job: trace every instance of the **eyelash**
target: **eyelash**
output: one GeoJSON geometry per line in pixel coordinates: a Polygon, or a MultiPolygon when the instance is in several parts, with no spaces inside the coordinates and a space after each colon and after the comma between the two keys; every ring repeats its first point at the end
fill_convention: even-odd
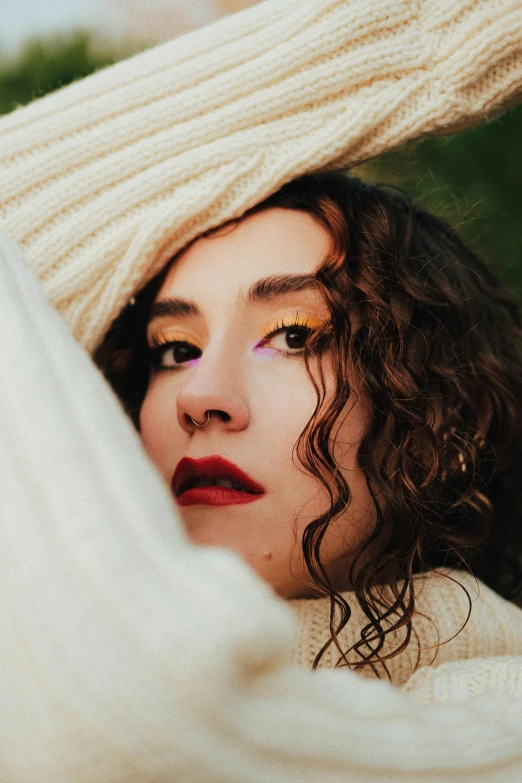
{"type": "Polygon", "coordinates": [[[156,372],[172,371],[179,371],[187,362],[178,366],[162,366],[161,362],[164,354],[169,350],[176,346],[183,345],[200,351],[198,347],[186,340],[173,340],[165,339],[161,334],[157,335],[153,334],[151,338],[151,344],[149,348],[150,363],[156,372]]]}
{"type": "MultiPolygon", "coordinates": [[[[168,340],[161,333],[152,335],[149,349],[150,361],[155,370],[159,372],[168,371],[177,371],[183,368],[190,360],[178,366],[162,366],[161,362],[164,354],[175,346],[180,345],[188,346],[197,350],[202,350],[187,340],[168,340]]],[[[256,348],[262,347],[264,343],[280,333],[293,330],[303,330],[307,332],[307,337],[315,330],[314,327],[307,326],[308,321],[295,312],[289,324],[284,316],[265,332],[261,340],[256,344],[256,348]]],[[[305,348],[295,350],[283,351],[280,349],[276,349],[278,353],[282,354],[290,358],[298,357],[303,355],[305,348]]]]}
{"type": "MultiPolygon", "coordinates": [[[[307,332],[307,336],[314,332],[314,328],[307,325],[310,322],[298,315],[300,313],[295,313],[292,317],[291,323],[287,323],[284,316],[269,329],[265,333],[258,346],[276,335],[285,331],[300,330],[307,332]]],[[[283,352],[283,353],[289,356],[298,356],[305,352],[303,348],[302,350],[283,352]]]]}

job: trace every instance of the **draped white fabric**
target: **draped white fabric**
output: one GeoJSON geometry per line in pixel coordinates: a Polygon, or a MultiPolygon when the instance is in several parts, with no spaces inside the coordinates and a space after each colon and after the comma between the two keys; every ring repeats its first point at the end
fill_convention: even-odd
{"type": "Polygon", "coordinates": [[[268,783],[375,783],[455,781],[512,783],[522,779],[522,659],[507,659],[512,666],[509,690],[492,689],[459,705],[425,706],[384,682],[367,681],[346,670],[307,671],[290,665],[294,620],[288,606],[271,592],[238,557],[223,549],[195,547],[185,538],[168,491],[146,457],[135,434],[105,382],[46,299],[18,248],[0,233],[0,310],[2,318],[2,365],[0,376],[0,777],[3,783],[268,783]]]}

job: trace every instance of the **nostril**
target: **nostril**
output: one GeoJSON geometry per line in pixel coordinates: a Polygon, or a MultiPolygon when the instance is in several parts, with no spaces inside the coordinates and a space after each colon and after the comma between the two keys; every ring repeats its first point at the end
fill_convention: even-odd
{"type": "Polygon", "coordinates": [[[214,415],[218,417],[222,422],[227,423],[231,420],[231,415],[226,412],[226,411],[218,409],[208,409],[209,420],[210,418],[211,420],[214,415]]]}
{"type": "Polygon", "coordinates": [[[231,421],[231,416],[223,410],[215,409],[208,409],[206,412],[206,420],[199,424],[190,414],[186,413],[184,414],[185,420],[187,424],[195,424],[198,426],[203,426],[209,422],[213,415],[216,415],[222,422],[227,423],[231,421]]]}

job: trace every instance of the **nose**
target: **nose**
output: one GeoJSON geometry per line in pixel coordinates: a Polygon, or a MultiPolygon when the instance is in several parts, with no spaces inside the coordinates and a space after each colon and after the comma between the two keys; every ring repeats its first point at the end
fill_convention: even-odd
{"type": "Polygon", "coordinates": [[[204,431],[217,426],[222,427],[229,431],[241,431],[248,426],[250,419],[250,412],[244,392],[239,363],[223,356],[223,351],[207,349],[197,365],[190,370],[188,379],[185,385],[178,393],[176,401],[178,423],[187,433],[192,433],[198,428],[194,422],[204,425],[204,431]]]}

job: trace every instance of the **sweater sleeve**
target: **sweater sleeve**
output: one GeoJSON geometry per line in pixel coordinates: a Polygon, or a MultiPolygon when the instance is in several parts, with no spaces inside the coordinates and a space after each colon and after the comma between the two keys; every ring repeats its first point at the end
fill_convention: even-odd
{"type": "Polygon", "coordinates": [[[352,166],[415,138],[458,130],[488,118],[517,100],[522,90],[522,2],[516,0],[268,0],[249,9],[104,70],[15,111],[0,120],[0,223],[22,248],[50,298],[80,342],[91,352],[128,299],[181,248],[202,232],[238,216],[295,177],[317,170],[352,166]]]}
{"type": "MultiPolygon", "coordinates": [[[[512,783],[522,764],[522,677],[514,678],[512,691],[480,693],[480,704],[422,705],[385,682],[366,681],[347,671],[309,672],[290,664],[294,625],[290,609],[235,555],[221,548],[192,546],[182,530],[169,492],[151,465],[111,391],[45,297],[18,249],[0,232],[0,300],[3,368],[0,374],[0,482],[0,778],[7,783],[218,783],[371,783],[466,781],[470,783],[512,783]]],[[[522,658],[511,662],[520,671],[522,658]]]]}

